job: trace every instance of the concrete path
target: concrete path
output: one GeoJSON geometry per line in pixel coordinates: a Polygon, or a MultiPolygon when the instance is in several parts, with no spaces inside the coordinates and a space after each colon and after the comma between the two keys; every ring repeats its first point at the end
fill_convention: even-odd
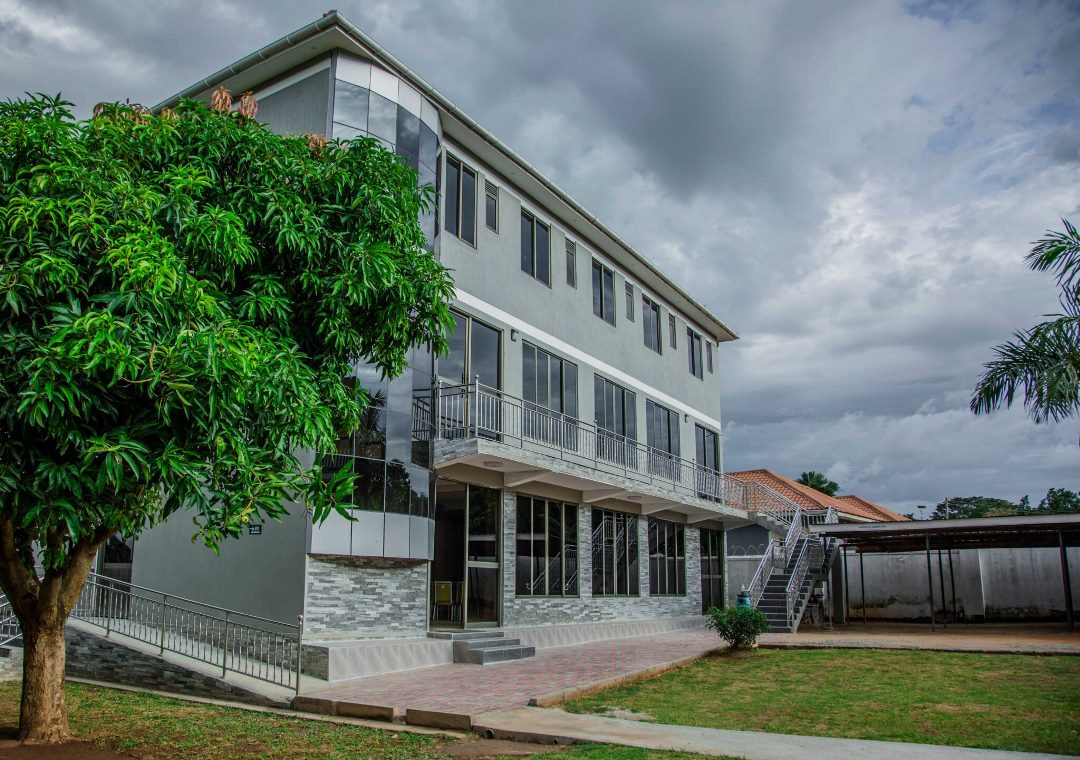
{"type": "Polygon", "coordinates": [[[871,648],[906,649],[966,652],[1030,654],[1080,654],[1080,626],[1073,634],[1067,631],[1064,623],[1000,624],[955,624],[944,627],[939,624],[933,632],[928,624],[877,623],[871,622],[838,626],[830,631],[820,630],[809,624],[804,624],[796,634],[764,634],[759,639],[761,646],[792,648],[871,648]]]}
{"type": "Polygon", "coordinates": [[[384,709],[362,712],[366,715],[404,716],[409,723],[467,730],[474,715],[500,709],[533,705],[545,706],[631,680],[647,677],[691,661],[722,645],[715,633],[705,629],[690,629],[660,634],[539,650],[535,658],[483,666],[460,664],[450,664],[336,682],[324,689],[306,691],[294,704],[297,708],[336,714],[361,714],[360,708],[367,706],[384,709]]]}
{"type": "Polygon", "coordinates": [[[625,745],[650,749],[684,751],[716,756],[729,756],[758,760],[807,760],[811,758],[871,758],[881,760],[1033,760],[1067,757],[1058,755],[996,751],[934,745],[860,740],[688,727],[624,720],[591,715],[570,714],[560,710],[533,708],[519,708],[478,715],[474,721],[474,729],[488,737],[545,743],[595,742],[625,745]]]}

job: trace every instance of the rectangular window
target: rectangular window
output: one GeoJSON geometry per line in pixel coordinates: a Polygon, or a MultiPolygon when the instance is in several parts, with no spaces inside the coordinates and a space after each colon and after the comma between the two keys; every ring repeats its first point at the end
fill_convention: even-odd
{"type": "Polygon", "coordinates": [[[725,604],[723,597],[723,532],[718,530],[699,529],[700,551],[700,572],[702,592],[702,614],[706,613],[710,607],[723,608],[725,604]]]}
{"type": "Polygon", "coordinates": [[[569,286],[576,288],[577,284],[576,244],[574,241],[567,239],[565,243],[566,261],[566,281],[569,286]]]}
{"type": "Polygon", "coordinates": [[[719,436],[715,431],[705,428],[700,425],[695,425],[695,447],[696,463],[695,474],[697,494],[699,498],[716,501],[721,497],[722,493],[720,482],[720,455],[719,436]]]}
{"type": "Polygon", "coordinates": [[[550,286],[550,228],[527,211],[521,210],[521,267],[523,271],[540,281],[550,286]]]}
{"type": "Polygon", "coordinates": [[[577,366],[526,342],[523,345],[523,431],[526,438],[574,451],[578,448],[577,426],[576,421],[578,410],[577,366]]]}
{"type": "Polygon", "coordinates": [[[649,298],[643,294],[642,297],[642,307],[644,338],[644,342],[647,347],[661,354],[661,328],[659,306],[649,298]]]}
{"type": "Polygon", "coordinates": [[[638,516],[594,508],[592,512],[592,564],[593,596],[639,596],[638,516]]]}
{"type": "Polygon", "coordinates": [[[520,495],[517,498],[516,558],[516,596],[574,596],[578,594],[578,506],[520,495]]]}
{"type": "Polygon", "coordinates": [[[711,341],[706,341],[705,345],[706,349],[706,357],[707,369],[710,374],[714,372],[713,361],[713,346],[711,341]]]}
{"type": "Polygon", "coordinates": [[[636,394],[597,375],[594,379],[594,404],[597,441],[597,455],[600,459],[636,469],[637,462],[636,413],[636,394]]]}
{"type": "Polygon", "coordinates": [[[625,285],[626,309],[626,319],[631,322],[634,321],[634,286],[628,282],[625,285]]]}
{"type": "Polygon", "coordinates": [[[702,345],[702,336],[689,327],[687,329],[687,342],[689,369],[690,373],[696,377],[703,378],[702,345]]]}
{"type": "Polygon", "coordinates": [[[669,314],[668,324],[669,332],[669,344],[672,349],[677,349],[677,335],[676,320],[674,314],[669,314]]]}
{"type": "Polygon", "coordinates": [[[614,272],[597,261],[593,260],[592,267],[593,311],[595,315],[614,325],[615,321],[614,284],[614,272]]]}
{"type": "Polygon", "coordinates": [[[685,531],[683,525],[649,517],[648,525],[649,578],[650,595],[685,595],[685,531]]]}
{"type": "Polygon", "coordinates": [[[446,203],[444,229],[448,232],[457,236],[464,241],[475,246],[476,238],[476,197],[477,177],[476,172],[456,158],[448,155],[446,161],[446,203]]]}
{"type": "Polygon", "coordinates": [[[499,191],[498,187],[489,181],[485,181],[485,223],[488,228],[497,233],[498,231],[498,219],[499,191]]]}
{"type": "Polygon", "coordinates": [[[677,413],[651,400],[646,400],[647,431],[647,444],[649,448],[649,469],[651,474],[673,481],[679,481],[681,474],[679,464],[680,447],[679,418],[677,413]]]}

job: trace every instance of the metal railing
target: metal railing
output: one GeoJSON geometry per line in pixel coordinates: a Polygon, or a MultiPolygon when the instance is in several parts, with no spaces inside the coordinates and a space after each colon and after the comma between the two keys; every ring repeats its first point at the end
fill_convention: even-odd
{"type": "Polygon", "coordinates": [[[774,538],[768,544],[756,571],[755,575],[747,589],[747,593],[752,605],[756,606],[759,602],[770,577],[776,565],[777,542],[774,538]]]}
{"type": "Polygon", "coordinates": [[[14,613],[13,608],[10,602],[3,593],[0,593],[0,648],[7,645],[21,637],[21,629],[18,619],[14,613]]]}
{"type": "Polygon", "coordinates": [[[798,609],[802,588],[809,568],[810,552],[810,542],[808,538],[803,541],[796,561],[793,567],[786,589],[785,595],[788,625],[794,632],[794,624],[800,610],[798,609]]]}
{"type": "Polygon", "coordinates": [[[206,604],[91,573],[79,599],[71,613],[71,617],[104,629],[107,637],[112,631],[157,647],[160,653],[174,652],[221,668],[222,676],[230,671],[299,691],[301,668],[301,642],[304,618],[299,615],[297,624],[289,624],[206,604]]]}

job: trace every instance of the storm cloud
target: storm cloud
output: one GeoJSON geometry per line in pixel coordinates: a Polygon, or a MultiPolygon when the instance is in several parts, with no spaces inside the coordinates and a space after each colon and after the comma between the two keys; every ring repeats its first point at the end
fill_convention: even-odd
{"type": "MultiPolygon", "coordinates": [[[[1039,498],[1051,485],[1080,489],[1080,421],[1036,427],[1017,409],[978,419],[969,414],[966,401],[992,346],[1058,307],[1050,278],[1027,271],[1022,260],[1032,241],[1063,217],[1080,218],[1080,8],[1069,2],[616,2],[338,1],[340,11],[557,182],[676,279],[743,337],[720,347],[726,469],[768,467],[793,476],[806,469],[825,471],[845,488],[902,511],[957,494],[1039,498]]],[[[153,103],[322,15],[321,5],[230,0],[149,3],[81,0],[0,0],[0,97],[61,90],[85,114],[100,99],[153,103]]]]}

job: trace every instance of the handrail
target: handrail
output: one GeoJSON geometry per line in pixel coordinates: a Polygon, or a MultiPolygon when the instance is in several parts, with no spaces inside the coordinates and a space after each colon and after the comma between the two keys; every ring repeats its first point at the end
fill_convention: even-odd
{"type": "Polygon", "coordinates": [[[807,572],[807,566],[809,562],[809,549],[810,543],[808,539],[802,543],[798,558],[793,567],[786,589],[786,608],[789,627],[794,628],[793,624],[799,595],[807,572]]]}
{"type": "Polygon", "coordinates": [[[759,602],[772,572],[774,565],[774,554],[777,542],[773,539],[771,539],[759,564],[756,572],[747,590],[752,606],[756,606],[759,602]]]}
{"type": "Polygon", "coordinates": [[[303,616],[299,616],[295,625],[216,606],[142,587],[91,572],[70,617],[105,629],[105,635],[115,632],[158,647],[160,654],[170,651],[220,667],[223,676],[229,671],[299,690],[302,668],[303,616]]]}

